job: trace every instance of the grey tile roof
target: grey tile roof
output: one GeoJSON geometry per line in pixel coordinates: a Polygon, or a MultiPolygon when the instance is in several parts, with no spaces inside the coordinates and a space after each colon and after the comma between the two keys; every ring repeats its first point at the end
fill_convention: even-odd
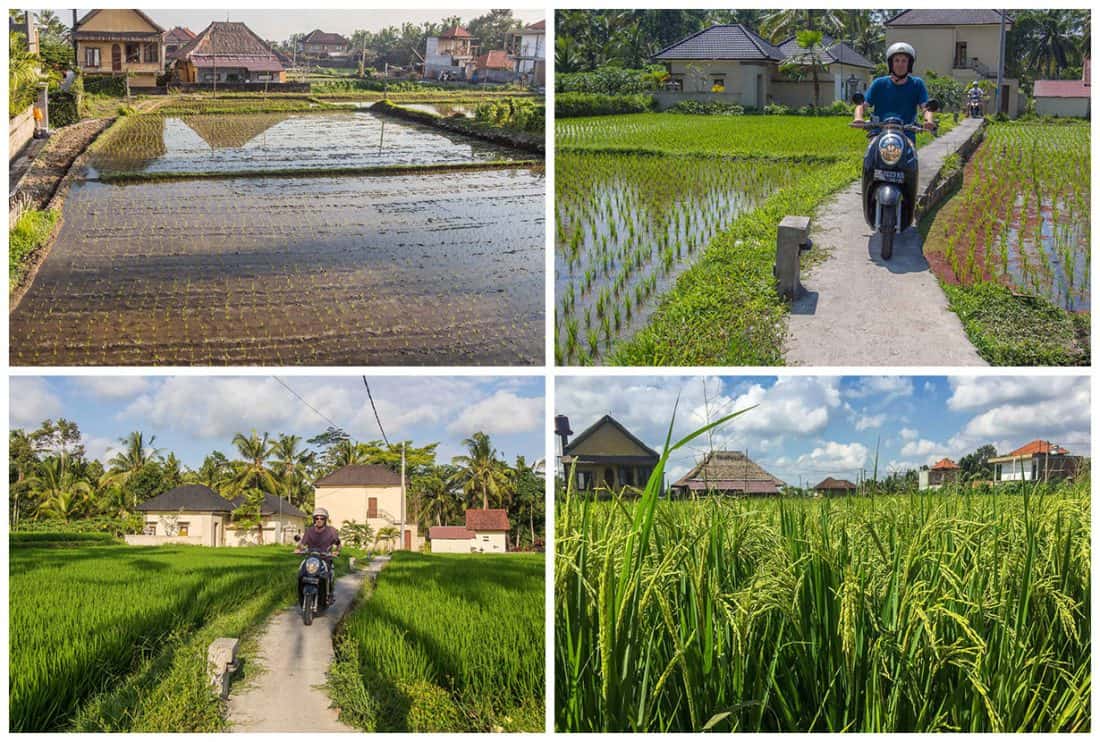
{"type": "MultiPolygon", "coordinates": [[[[915,9],[903,11],[885,22],[887,27],[962,25],[977,25],[1000,24],[1001,18],[1001,11],[989,9],[956,10],[915,9]]],[[[1012,20],[1011,16],[1007,16],[1006,20],[1009,25],[1012,20]]]]}
{"type": "MultiPolygon", "coordinates": [[[[827,35],[823,35],[822,44],[826,50],[824,62],[828,64],[836,63],[873,69],[875,65],[845,43],[836,41],[827,35]]],[[[798,46],[796,37],[792,36],[779,44],[778,48],[783,52],[784,62],[805,52],[805,50],[798,46]]]]}
{"type": "Polygon", "coordinates": [[[137,510],[147,512],[174,511],[199,512],[231,512],[235,507],[232,503],[216,494],[212,489],[202,485],[184,485],[167,491],[148,500],[138,505],[137,510]]]}
{"type": "MultiPolygon", "coordinates": [[[[261,506],[261,515],[265,516],[279,514],[290,517],[309,518],[308,514],[295,507],[289,502],[272,494],[265,493],[261,506]]],[[[230,500],[234,507],[239,507],[246,502],[246,497],[242,495],[230,500]]]]}
{"type": "Polygon", "coordinates": [[[370,464],[368,465],[351,465],[345,466],[316,481],[314,486],[350,486],[381,485],[388,486],[401,484],[401,476],[384,465],[370,464]]]}
{"type": "Polygon", "coordinates": [[[710,60],[743,60],[780,61],[784,56],[779,48],[769,43],[753,32],[740,24],[715,25],[691,35],[663,49],[653,57],[657,60],[674,60],[687,59],[710,60]]]}

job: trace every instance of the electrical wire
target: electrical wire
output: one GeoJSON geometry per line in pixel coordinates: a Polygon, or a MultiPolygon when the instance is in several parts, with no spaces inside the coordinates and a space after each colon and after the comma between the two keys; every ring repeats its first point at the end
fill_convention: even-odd
{"type": "Polygon", "coordinates": [[[388,448],[390,445],[381,423],[379,415],[374,402],[366,376],[364,374],[362,377],[374,415],[383,439],[388,448]]]}
{"type": "Polygon", "coordinates": [[[277,376],[273,376],[273,378],[310,409],[333,427],[342,430],[346,429],[336,423],[327,416],[322,413],[299,394],[281,379],[277,376]]]}

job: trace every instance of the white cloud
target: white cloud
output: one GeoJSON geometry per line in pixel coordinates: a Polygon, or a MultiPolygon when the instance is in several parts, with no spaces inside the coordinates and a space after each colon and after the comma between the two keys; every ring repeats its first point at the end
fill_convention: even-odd
{"type": "Polygon", "coordinates": [[[510,391],[501,390],[465,408],[447,427],[447,431],[467,437],[477,431],[483,431],[493,435],[527,432],[541,429],[544,423],[544,398],[523,398],[510,391]]]}
{"type": "Polygon", "coordinates": [[[1051,400],[1058,400],[1083,393],[1088,396],[1088,379],[1083,377],[1057,376],[1036,376],[1016,377],[999,376],[995,377],[951,377],[952,395],[947,399],[948,408],[956,411],[979,410],[1006,404],[1030,405],[1051,400]]]}
{"type": "Polygon", "coordinates": [[[52,391],[43,377],[32,377],[12,376],[10,380],[9,415],[10,426],[14,428],[35,428],[46,419],[63,416],[64,407],[59,396],[52,391]]]}
{"type": "Polygon", "coordinates": [[[858,431],[880,428],[884,423],[887,417],[885,413],[876,415],[863,414],[859,416],[855,423],[855,429],[858,431]]]}
{"type": "Polygon", "coordinates": [[[848,396],[854,398],[860,398],[872,396],[882,396],[884,403],[900,397],[912,396],[914,389],[913,380],[909,377],[892,376],[870,376],[861,377],[859,383],[847,391],[848,396]]]}
{"type": "Polygon", "coordinates": [[[148,390],[151,386],[151,381],[148,377],[134,376],[83,376],[73,378],[76,385],[84,388],[96,396],[109,399],[118,399],[135,396],[148,390]]]}
{"type": "MultiPolygon", "coordinates": [[[[947,445],[926,439],[908,441],[900,450],[901,455],[905,457],[909,457],[933,459],[938,459],[949,455],[950,448],[947,445]]],[[[954,454],[956,459],[960,454],[954,454]]]]}
{"type": "Polygon", "coordinates": [[[857,442],[845,444],[838,442],[829,441],[822,446],[816,447],[808,454],[804,454],[798,458],[798,466],[815,471],[834,471],[838,472],[863,468],[868,458],[868,450],[866,446],[857,442]]]}
{"type": "Polygon", "coordinates": [[[902,428],[899,432],[901,439],[905,441],[910,441],[914,440],[920,436],[917,430],[910,428],[902,428]]]}
{"type": "Polygon", "coordinates": [[[98,460],[106,466],[107,462],[117,454],[121,452],[123,448],[122,444],[118,440],[94,436],[84,436],[82,441],[84,445],[86,458],[98,460]]]}

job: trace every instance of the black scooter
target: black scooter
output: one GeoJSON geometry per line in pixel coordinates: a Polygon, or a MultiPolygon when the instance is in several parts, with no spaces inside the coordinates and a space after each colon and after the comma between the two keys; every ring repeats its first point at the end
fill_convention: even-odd
{"type": "Polygon", "coordinates": [[[970,98],[968,101],[968,117],[973,118],[983,118],[983,104],[981,98],[970,98]]]}
{"type": "MultiPolygon", "coordinates": [[[[853,127],[867,130],[871,140],[863,160],[862,189],[862,201],[866,223],[881,235],[881,255],[883,260],[889,260],[892,256],[894,237],[913,223],[919,172],[916,148],[904,133],[924,131],[922,126],[904,124],[899,118],[890,117],[881,121],[873,116],[870,122],[852,123],[853,127]]],[[[938,102],[930,99],[925,107],[934,112],[939,110],[938,102]]],[[[857,105],[863,103],[864,96],[856,92],[851,101],[857,105]]]]}
{"type": "Polygon", "coordinates": [[[304,624],[308,626],[312,624],[313,617],[328,607],[328,600],[333,588],[332,554],[318,550],[310,549],[300,564],[298,572],[298,603],[301,607],[304,624]]]}

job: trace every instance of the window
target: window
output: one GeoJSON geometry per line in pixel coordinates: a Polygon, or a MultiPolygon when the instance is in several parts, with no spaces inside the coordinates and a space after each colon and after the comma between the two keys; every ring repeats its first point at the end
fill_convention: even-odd
{"type": "Polygon", "coordinates": [[[94,47],[85,48],[85,67],[92,68],[99,68],[101,63],[101,49],[94,47]]]}
{"type": "Polygon", "coordinates": [[[368,507],[367,518],[378,518],[378,502],[376,497],[370,497],[368,500],[368,507]]]}
{"type": "Polygon", "coordinates": [[[159,45],[155,43],[144,44],[144,61],[147,63],[157,63],[159,60],[159,45]]]}
{"type": "Polygon", "coordinates": [[[489,542],[490,540],[490,536],[486,535],[482,536],[482,541],[485,542],[489,542]]]}
{"type": "Polygon", "coordinates": [[[152,536],[156,535],[156,522],[150,522],[145,524],[143,531],[143,535],[152,536]]]}
{"type": "Polygon", "coordinates": [[[954,68],[967,68],[967,42],[957,42],[955,46],[955,59],[954,68]]]}
{"type": "Polygon", "coordinates": [[[178,527],[178,536],[189,536],[189,522],[179,522],[178,527]]]}
{"type": "Polygon", "coordinates": [[[140,63],[140,55],[141,45],[137,43],[127,43],[125,46],[125,61],[128,63],[140,63]]]}

